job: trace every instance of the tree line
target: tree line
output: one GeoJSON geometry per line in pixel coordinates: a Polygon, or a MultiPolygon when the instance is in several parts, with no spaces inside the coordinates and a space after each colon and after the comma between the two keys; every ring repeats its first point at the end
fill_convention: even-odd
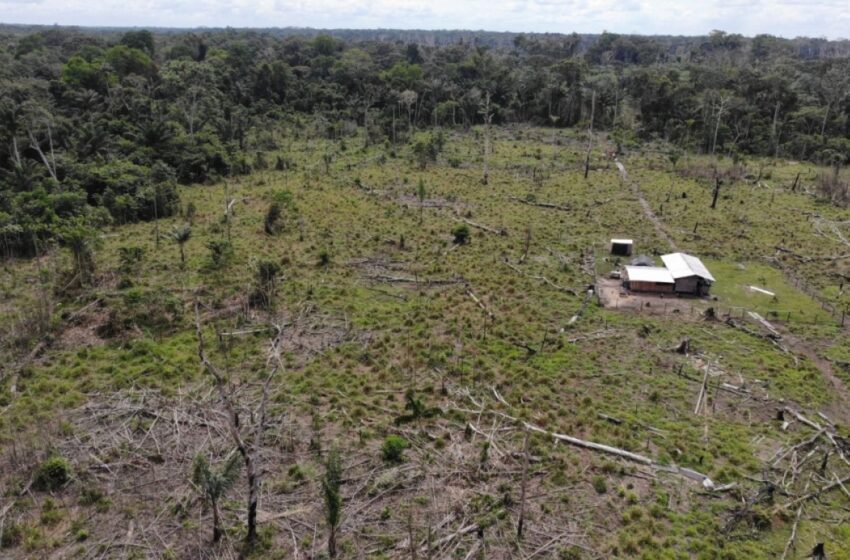
{"type": "MultiPolygon", "coordinates": [[[[5,255],[34,255],[41,243],[79,237],[81,229],[169,216],[180,210],[176,185],[208,182],[270,165],[264,154],[283,149],[280,131],[334,138],[359,135],[365,146],[423,143],[415,132],[422,129],[522,123],[552,127],[586,127],[590,122],[621,145],[658,139],[684,150],[737,157],[746,154],[807,159],[839,168],[850,156],[850,59],[846,41],[783,39],[765,35],[749,38],[717,31],[706,37],[650,37],[619,35],[538,35],[453,32],[336,31],[331,33],[232,30],[182,31],[35,29],[0,27],[0,241],[5,255]]],[[[280,170],[290,167],[284,156],[274,163],[280,170]]]]}

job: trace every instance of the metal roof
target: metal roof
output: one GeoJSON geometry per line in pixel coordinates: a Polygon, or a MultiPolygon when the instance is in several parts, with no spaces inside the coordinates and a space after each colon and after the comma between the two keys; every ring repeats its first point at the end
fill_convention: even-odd
{"type": "Polygon", "coordinates": [[[668,270],[664,267],[644,266],[625,266],[626,275],[629,281],[661,283],[668,284],[674,284],[675,280],[668,270]]]}
{"type": "Polygon", "coordinates": [[[715,279],[711,274],[699,258],[683,253],[672,253],[660,256],[663,262],[674,279],[696,276],[703,278],[714,283],[715,279]]]}
{"type": "Polygon", "coordinates": [[[633,240],[629,239],[611,239],[611,243],[614,244],[633,244],[633,240]]]}

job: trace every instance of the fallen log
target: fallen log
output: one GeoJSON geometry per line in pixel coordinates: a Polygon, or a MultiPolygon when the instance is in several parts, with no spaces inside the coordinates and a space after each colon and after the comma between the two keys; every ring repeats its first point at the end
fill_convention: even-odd
{"type": "Polygon", "coordinates": [[[495,320],[495,316],[490,309],[470,290],[472,289],[467,289],[466,292],[469,297],[484,311],[491,320],[495,320]]]}
{"type": "Polygon", "coordinates": [[[433,285],[443,285],[460,284],[466,281],[462,278],[451,279],[427,278],[422,279],[399,276],[393,276],[377,274],[365,276],[368,280],[378,281],[388,283],[409,283],[433,285]]]}
{"type": "Polygon", "coordinates": [[[507,236],[508,234],[507,230],[503,228],[498,229],[478,223],[477,223],[465,218],[459,217],[455,219],[470,226],[495,235],[507,236]]]}
{"type": "Polygon", "coordinates": [[[541,202],[532,201],[518,197],[510,196],[509,199],[526,205],[558,210],[563,211],[570,211],[573,209],[570,207],[557,204],[553,203],[541,202]]]}
{"type": "MultiPolygon", "coordinates": [[[[655,469],[680,475],[702,483],[706,489],[714,489],[714,484],[708,476],[692,469],[671,464],[672,465],[663,464],[643,455],[612,446],[581,439],[565,434],[555,433],[502,412],[492,411],[492,413],[503,417],[523,426],[527,430],[546,435],[554,439],[568,443],[575,446],[615,456],[634,462],[648,466],[655,469]]],[[[475,403],[470,394],[466,395],[475,403]]],[[[505,405],[504,399],[498,399],[505,405]]]]}

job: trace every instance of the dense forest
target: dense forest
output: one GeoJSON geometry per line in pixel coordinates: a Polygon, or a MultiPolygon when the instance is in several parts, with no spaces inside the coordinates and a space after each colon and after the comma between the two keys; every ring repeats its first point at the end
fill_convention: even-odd
{"type": "Polygon", "coordinates": [[[161,218],[178,211],[177,183],[201,183],[271,165],[281,170],[290,165],[285,156],[269,162],[265,152],[280,149],[277,130],[303,131],[341,140],[365,127],[367,144],[386,143],[393,154],[395,145],[411,143],[414,152],[427,159],[440,139],[418,132],[433,128],[518,123],[558,127],[594,127],[608,132],[619,150],[648,139],[662,139],[683,150],[736,158],[763,155],[809,160],[834,167],[836,181],[842,164],[850,158],[850,53],[846,41],[741,36],[719,32],[701,38],[625,36],[607,33],[598,36],[447,32],[269,30],[265,31],[87,30],[4,26],[0,31],[0,227],[4,255],[35,254],[41,242],[57,240],[73,246],[100,225],[161,218]]]}

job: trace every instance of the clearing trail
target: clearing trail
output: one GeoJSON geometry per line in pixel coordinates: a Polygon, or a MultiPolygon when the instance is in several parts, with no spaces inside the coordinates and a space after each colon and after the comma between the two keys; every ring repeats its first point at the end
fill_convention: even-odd
{"type": "Polygon", "coordinates": [[[615,164],[620,172],[621,178],[625,184],[629,186],[637,198],[648,220],[651,222],[661,238],[665,240],[674,252],[680,251],[676,243],[667,231],[662,221],[656,216],[636,181],[629,181],[627,172],[623,164],[617,159],[615,159],[615,164]]]}
{"type": "Polygon", "coordinates": [[[783,342],[791,352],[806,357],[819,370],[827,382],[831,393],[830,402],[824,406],[824,413],[834,422],[838,422],[845,425],[850,424],[850,394],[843,380],[837,376],[831,363],[822,357],[809,344],[790,332],[787,328],[779,327],[783,342]]]}

